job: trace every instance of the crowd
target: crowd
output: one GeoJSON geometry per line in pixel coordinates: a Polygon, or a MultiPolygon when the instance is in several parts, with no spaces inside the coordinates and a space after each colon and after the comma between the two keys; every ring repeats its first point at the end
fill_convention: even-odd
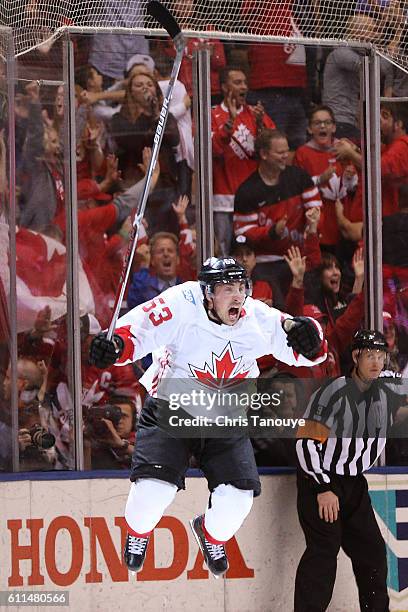
{"type": "MultiPolygon", "coordinates": [[[[329,359],[314,368],[293,368],[267,356],[258,361],[262,376],[283,394],[282,413],[299,416],[299,398],[314,390],[324,378],[349,373],[348,349],[353,336],[364,322],[364,234],[361,118],[359,114],[359,74],[363,53],[350,47],[335,48],[317,56],[300,44],[239,44],[190,38],[176,84],[122,311],[155,299],[168,287],[197,278],[192,67],[192,52],[203,45],[211,50],[214,253],[220,256],[233,255],[253,278],[253,297],[294,315],[313,316],[323,325],[329,347],[329,359]]],[[[145,393],[138,380],[151,362],[150,355],[135,364],[101,371],[88,362],[88,347],[93,336],[108,325],[133,218],[151,153],[152,140],[175,54],[170,42],[138,36],[100,35],[75,42],[76,137],[78,221],[78,267],[82,396],[85,463],[86,468],[122,469],[130,466],[137,420],[145,393]]],[[[38,82],[22,78],[15,99],[17,224],[16,239],[19,444],[21,469],[72,469],[74,465],[74,433],[67,331],[67,247],[64,122],[64,87],[40,87],[38,82]]],[[[384,327],[391,357],[387,368],[403,375],[407,371],[408,248],[408,186],[408,117],[404,103],[387,102],[381,105],[383,229],[384,327]]],[[[10,329],[7,314],[7,296],[10,291],[7,158],[7,122],[0,131],[0,440],[0,469],[10,470],[10,329]]],[[[382,37],[383,19],[362,2],[359,12],[348,17],[348,36],[382,37]]],[[[275,440],[254,442],[259,465],[284,465],[293,462],[293,447],[275,440]]],[[[389,97],[407,95],[406,80],[385,60],[381,65],[382,93],[389,97]]],[[[278,27],[264,19],[265,34],[294,34],[307,25],[287,8],[278,27]]],[[[245,0],[240,17],[250,28],[257,2],[245,0]]],[[[41,57],[41,76],[54,77],[56,49],[47,75],[47,52],[41,57]]],[[[395,463],[408,461],[408,451],[402,443],[392,455],[395,463]]],[[[27,71],[29,53],[20,70],[36,79],[35,67],[27,71]]],[[[190,1],[179,17],[188,28],[190,1]]]]}

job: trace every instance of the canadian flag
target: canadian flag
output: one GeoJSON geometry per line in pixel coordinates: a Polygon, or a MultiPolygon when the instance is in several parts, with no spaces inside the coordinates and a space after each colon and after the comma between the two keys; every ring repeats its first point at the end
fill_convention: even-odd
{"type": "Polygon", "coordinates": [[[18,278],[27,285],[32,295],[37,296],[45,295],[51,297],[57,297],[63,293],[65,284],[66,274],[66,250],[64,246],[55,240],[36,232],[20,227],[16,233],[16,269],[18,278]]]}
{"type": "MultiPolygon", "coordinates": [[[[54,239],[26,228],[16,228],[16,265],[17,275],[16,282],[17,304],[17,331],[22,332],[32,329],[38,313],[47,305],[51,310],[51,320],[56,320],[67,313],[67,296],[66,279],[67,267],[65,246],[54,239]]],[[[9,226],[0,220],[0,278],[5,295],[8,296],[10,291],[9,248],[9,226]]],[[[80,316],[89,313],[94,313],[95,307],[93,296],[86,276],[80,261],[78,261],[80,316]]],[[[4,311],[2,299],[0,307],[4,311]]]]}

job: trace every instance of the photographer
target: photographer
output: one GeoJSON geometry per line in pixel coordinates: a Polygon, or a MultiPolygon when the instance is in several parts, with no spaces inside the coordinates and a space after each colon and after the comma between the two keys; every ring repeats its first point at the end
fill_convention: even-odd
{"type": "Polygon", "coordinates": [[[56,460],[55,443],[55,437],[45,428],[41,425],[41,421],[38,402],[34,401],[32,403],[23,407],[19,413],[19,418],[20,428],[18,432],[20,467],[20,471],[46,470],[50,470],[54,469],[56,460]]]}
{"type": "Polygon", "coordinates": [[[131,459],[135,442],[136,408],[132,399],[125,396],[111,396],[109,404],[89,407],[84,414],[85,427],[84,434],[87,441],[90,445],[91,453],[91,469],[125,469],[130,467],[131,459]]]}

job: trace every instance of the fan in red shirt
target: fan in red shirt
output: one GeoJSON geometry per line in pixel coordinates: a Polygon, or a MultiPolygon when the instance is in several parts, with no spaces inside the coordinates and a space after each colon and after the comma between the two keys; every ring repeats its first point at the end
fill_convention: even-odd
{"type": "Polygon", "coordinates": [[[391,215],[398,212],[398,189],[401,184],[408,183],[408,137],[405,126],[405,118],[402,112],[399,108],[400,104],[386,103],[381,104],[380,119],[380,124],[382,141],[384,145],[381,155],[382,200],[383,206],[383,216],[391,215]]]}
{"type": "Polygon", "coordinates": [[[319,226],[320,240],[321,245],[329,248],[329,250],[337,245],[340,239],[340,232],[336,216],[335,203],[338,199],[343,203],[348,191],[342,183],[343,165],[336,159],[335,138],[336,125],[334,115],[330,107],[322,105],[314,108],[309,117],[308,133],[312,136],[308,142],[297,149],[292,163],[302,168],[311,175],[314,183],[318,186],[323,204],[321,218],[319,226]]]}
{"type": "Polygon", "coordinates": [[[262,105],[250,106],[245,102],[248,90],[246,75],[241,69],[230,66],[224,69],[220,75],[221,85],[224,96],[223,102],[212,110],[213,182],[213,192],[214,228],[220,246],[220,250],[223,255],[228,255],[232,236],[232,214],[234,210],[234,196],[240,184],[247,179],[250,174],[256,170],[257,162],[255,155],[255,140],[265,128],[274,128],[275,124],[264,112],[262,105]]]}
{"type": "MultiPolygon", "coordinates": [[[[383,217],[394,214],[398,212],[398,190],[401,185],[408,183],[408,136],[406,132],[405,116],[401,104],[392,102],[388,103],[383,102],[380,108],[380,125],[382,145],[381,162],[382,206],[383,217]]],[[[356,167],[361,168],[362,162],[361,153],[353,144],[343,138],[336,147],[338,159],[349,159],[356,167]]],[[[360,183],[355,199],[358,203],[362,202],[362,186],[360,183]]]]}
{"type": "MultiPolygon", "coordinates": [[[[274,43],[265,44],[257,42],[248,46],[248,61],[250,68],[249,86],[251,91],[251,101],[261,100],[267,113],[273,118],[279,128],[288,135],[289,144],[292,151],[305,142],[306,125],[305,106],[304,101],[307,81],[306,68],[306,57],[305,46],[289,41],[284,44],[274,43]]],[[[262,3],[262,10],[258,0],[245,0],[242,4],[242,17],[249,31],[253,33],[272,36],[299,37],[301,34],[294,20],[292,9],[292,0],[283,0],[279,2],[262,3]]]]}

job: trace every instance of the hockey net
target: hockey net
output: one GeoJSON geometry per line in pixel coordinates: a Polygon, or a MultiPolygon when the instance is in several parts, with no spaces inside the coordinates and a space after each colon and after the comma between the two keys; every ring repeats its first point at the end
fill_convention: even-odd
{"type": "MultiPolygon", "coordinates": [[[[408,2],[402,0],[163,0],[164,4],[171,10],[185,32],[210,36],[222,33],[223,37],[264,37],[272,41],[274,36],[280,38],[334,41],[373,43],[381,52],[404,70],[408,72],[408,2]],[[355,15],[359,16],[357,21],[352,19],[355,15]]],[[[12,27],[15,55],[20,55],[58,36],[66,25],[96,28],[127,28],[134,31],[150,33],[158,28],[158,24],[146,15],[147,0],[3,0],[0,4],[0,26],[12,27]]]]}

